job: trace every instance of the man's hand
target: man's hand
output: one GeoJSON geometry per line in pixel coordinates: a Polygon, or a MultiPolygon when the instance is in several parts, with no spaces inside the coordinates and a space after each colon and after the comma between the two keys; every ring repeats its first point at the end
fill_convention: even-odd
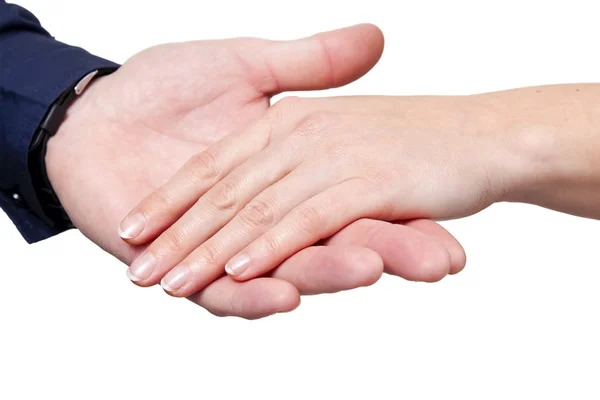
{"type": "MultiPolygon", "coordinates": [[[[162,185],[194,154],[201,152],[222,138],[245,127],[266,114],[271,95],[284,91],[323,89],[347,84],[363,75],[375,65],[383,50],[383,36],[375,26],[363,25],[289,42],[274,42],[248,38],[217,41],[202,41],[163,45],[148,49],[133,57],[112,75],[98,79],[72,106],[57,135],[50,140],[46,159],[49,177],[64,207],[75,224],[86,236],[128,265],[143,249],[123,242],[115,230],[122,216],[145,196],[162,185]]],[[[464,266],[464,252],[458,243],[442,228],[430,221],[417,221],[405,226],[365,220],[349,226],[331,240],[330,246],[309,248],[288,259],[269,277],[241,283],[224,276],[190,298],[217,315],[235,315],[254,318],[292,309],[298,305],[299,293],[331,292],[371,284],[380,277],[384,263],[390,273],[405,275],[407,270],[418,277],[422,270],[426,280],[438,279],[449,272],[455,272],[464,266]]],[[[156,207],[168,207],[186,190],[186,186],[164,198],[156,207]]],[[[200,158],[196,160],[209,170],[214,167],[210,159],[200,158]]],[[[172,246],[184,246],[183,237],[171,236],[172,246]]],[[[141,286],[149,284],[147,280],[135,278],[141,286]]]]}

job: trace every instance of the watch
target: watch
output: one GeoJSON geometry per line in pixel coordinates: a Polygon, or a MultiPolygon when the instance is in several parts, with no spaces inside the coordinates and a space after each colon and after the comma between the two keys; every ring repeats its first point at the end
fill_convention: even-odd
{"type": "Polygon", "coordinates": [[[85,89],[93,79],[114,72],[117,68],[106,68],[92,71],[66,90],[49,108],[37,129],[30,144],[28,154],[28,168],[40,207],[32,207],[33,211],[47,224],[53,228],[64,229],[75,228],[63,207],[48,178],[45,161],[48,140],[55,135],[64,119],[67,109],[73,102],[85,89]]]}

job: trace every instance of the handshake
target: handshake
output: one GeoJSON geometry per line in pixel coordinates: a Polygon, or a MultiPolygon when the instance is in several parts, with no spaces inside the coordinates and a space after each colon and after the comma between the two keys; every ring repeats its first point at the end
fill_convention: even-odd
{"type": "Polygon", "coordinates": [[[186,297],[216,315],[258,318],[296,308],[303,294],[333,293],[375,283],[384,272],[414,281],[433,282],[460,271],[466,263],[462,246],[434,220],[469,216],[498,201],[510,200],[524,181],[517,175],[514,160],[505,152],[506,136],[486,133],[486,123],[494,119],[490,98],[471,96],[285,98],[270,106],[271,97],[282,92],[326,89],[345,85],[363,76],[378,62],[383,50],[383,34],[373,25],[360,25],[293,41],[278,42],[249,38],[159,45],[136,54],[112,75],[98,78],[70,108],[56,136],[50,140],[46,160],[49,178],[66,211],[83,234],[128,265],[127,276],[139,287],[159,284],[171,296],[186,297]]]}

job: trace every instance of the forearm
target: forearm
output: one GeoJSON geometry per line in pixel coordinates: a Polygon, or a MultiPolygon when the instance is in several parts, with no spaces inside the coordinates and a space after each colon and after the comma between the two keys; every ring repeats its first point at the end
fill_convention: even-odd
{"type": "Polygon", "coordinates": [[[495,158],[508,160],[503,166],[491,166],[492,171],[503,170],[504,175],[494,174],[495,179],[500,182],[499,200],[529,203],[584,217],[600,218],[600,84],[569,84],[526,88],[473,96],[474,101],[485,110],[478,118],[482,132],[497,136],[500,156],[495,158]]]}

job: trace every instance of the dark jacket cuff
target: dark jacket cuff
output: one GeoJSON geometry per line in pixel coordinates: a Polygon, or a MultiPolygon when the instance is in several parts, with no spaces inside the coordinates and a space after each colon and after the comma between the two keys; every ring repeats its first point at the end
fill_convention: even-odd
{"type": "Polygon", "coordinates": [[[93,70],[101,68],[118,68],[119,65],[95,56],[80,48],[66,45],[39,31],[29,30],[20,30],[13,32],[0,29],[0,206],[8,215],[25,239],[30,243],[38,241],[59,233],[60,229],[49,227],[32,211],[39,207],[27,166],[28,151],[31,140],[42,119],[54,101],[72,85],[93,70]]]}

